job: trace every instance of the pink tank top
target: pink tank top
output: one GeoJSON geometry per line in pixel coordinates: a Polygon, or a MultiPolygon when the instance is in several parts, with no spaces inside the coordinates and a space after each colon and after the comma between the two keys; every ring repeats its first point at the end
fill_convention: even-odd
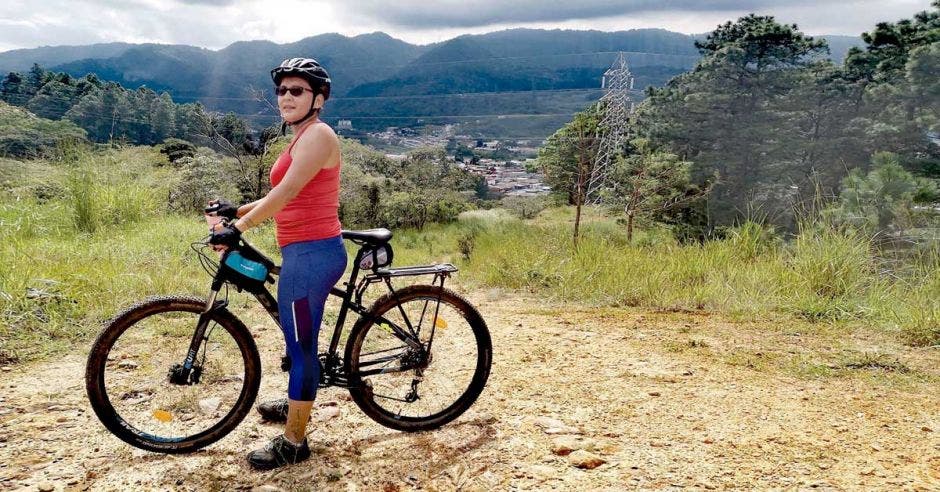
{"type": "MultiPolygon", "coordinates": [[[[331,238],[341,234],[341,225],[338,218],[340,175],[341,162],[335,167],[321,169],[282,210],[275,215],[277,241],[280,247],[296,242],[331,238]]],[[[302,131],[278,158],[270,172],[270,184],[276,187],[283,179],[292,162],[290,152],[294,144],[300,137],[302,131]]]]}

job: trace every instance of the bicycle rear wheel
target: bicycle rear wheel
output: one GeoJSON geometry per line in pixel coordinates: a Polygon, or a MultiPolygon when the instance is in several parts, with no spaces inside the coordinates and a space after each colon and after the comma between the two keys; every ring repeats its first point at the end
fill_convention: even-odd
{"type": "Polygon", "coordinates": [[[455,419],[468,409],[481,393],[488,378],[492,359],[491,339],[485,322],[476,309],[458,294],[438,286],[417,285],[407,287],[379,299],[352,329],[346,349],[345,359],[352,399],[370,418],[389,428],[405,431],[418,431],[435,429],[455,419]],[[415,338],[403,337],[402,333],[414,334],[415,338]]]}
{"type": "Polygon", "coordinates": [[[86,389],[93,409],[106,428],[125,442],[142,449],[165,453],[184,453],[193,451],[217,441],[234,429],[250,410],[257,393],[261,377],[259,356],[254,341],[244,324],[225,309],[216,309],[208,314],[208,325],[194,360],[195,371],[182,382],[179,369],[187,357],[200,315],[206,306],[206,300],[188,297],[159,297],[148,299],[122,313],[109,322],[97,339],[89,355],[86,370],[86,389]],[[173,382],[169,376],[174,370],[177,376],[173,382]]]}

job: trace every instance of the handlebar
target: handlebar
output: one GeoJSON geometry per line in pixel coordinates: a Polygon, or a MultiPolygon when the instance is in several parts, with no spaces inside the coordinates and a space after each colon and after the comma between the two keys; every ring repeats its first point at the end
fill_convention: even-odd
{"type": "MultiPolygon", "coordinates": [[[[280,271],[280,266],[260,251],[254,247],[243,237],[241,237],[238,244],[235,249],[245,258],[251,260],[256,261],[263,264],[271,274],[278,275],[280,271]]],[[[210,233],[214,230],[215,226],[220,224],[225,227],[231,226],[235,219],[214,215],[210,215],[207,213],[205,217],[210,233]]],[[[208,239],[204,242],[209,245],[208,239]]]]}

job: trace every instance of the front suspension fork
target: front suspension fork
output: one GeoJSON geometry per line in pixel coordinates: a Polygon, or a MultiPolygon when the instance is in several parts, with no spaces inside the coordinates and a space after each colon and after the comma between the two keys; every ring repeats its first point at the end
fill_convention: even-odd
{"type": "Polygon", "coordinates": [[[227,301],[216,301],[219,290],[213,289],[206,303],[205,309],[201,312],[185,359],[182,364],[174,364],[169,370],[168,378],[171,383],[181,385],[192,385],[198,383],[202,372],[202,367],[195,365],[195,360],[198,354],[199,350],[208,339],[206,331],[210,320],[210,313],[216,309],[223,308],[227,305],[227,301]]]}

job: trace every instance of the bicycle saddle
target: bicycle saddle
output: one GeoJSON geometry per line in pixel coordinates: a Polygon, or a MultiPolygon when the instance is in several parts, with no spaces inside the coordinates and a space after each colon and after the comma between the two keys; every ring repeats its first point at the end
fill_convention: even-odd
{"type": "Polygon", "coordinates": [[[362,241],[373,244],[383,244],[389,241],[392,237],[392,233],[390,230],[383,228],[379,228],[375,229],[356,231],[342,230],[342,237],[345,239],[349,239],[355,241],[362,241]]]}

